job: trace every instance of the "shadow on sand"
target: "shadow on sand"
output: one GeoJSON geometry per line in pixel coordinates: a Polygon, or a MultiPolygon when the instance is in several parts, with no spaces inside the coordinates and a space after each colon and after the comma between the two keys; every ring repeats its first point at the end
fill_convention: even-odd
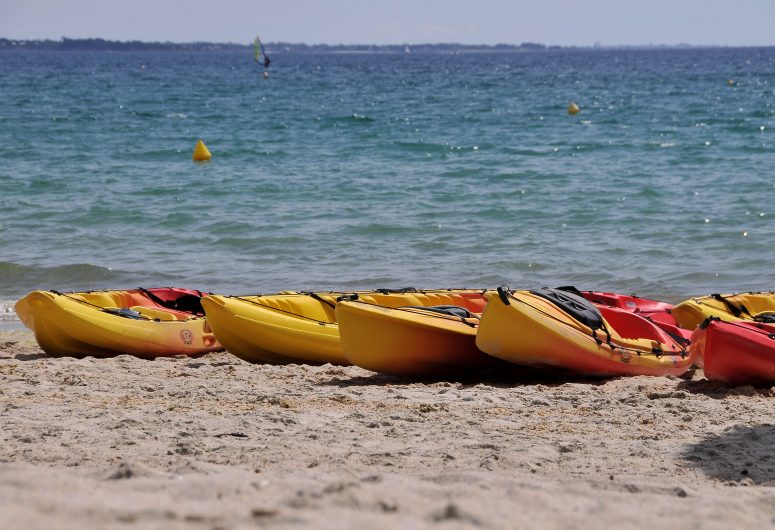
{"type": "Polygon", "coordinates": [[[509,364],[486,370],[478,370],[468,373],[449,374],[445,376],[433,377],[419,377],[399,376],[374,373],[369,375],[344,378],[340,377],[334,377],[319,384],[323,386],[351,387],[368,386],[400,385],[446,383],[456,383],[468,386],[474,386],[480,384],[496,387],[509,387],[540,384],[549,386],[567,383],[583,383],[593,385],[603,384],[609,379],[584,376],[576,373],[557,370],[538,369],[509,364]]]}
{"type": "Polygon", "coordinates": [[[694,394],[701,394],[714,399],[723,399],[731,395],[738,395],[768,397],[775,397],[772,386],[768,385],[755,387],[750,385],[738,386],[730,386],[720,382],[703,379],[697,380],[686,380],[679,383],[677,387],[679,389],[694,394]]]}
{"type": "Polygon", "coordinates": [[[696,443],[686,446],[681,456],[692,465],[702,471],[709,477],[724,481],[738,482],[748,479],[758,485],[775,485],[775,425],[768,424],[753,426],[738,425],[728,428],[719,435],[712,435],[696,443]]]}
{"type": "Polygon", "coordinates": [[[34,353],[28,354],[22,353],[16,354],[12,356],[13,359],[19,361],[32,361],[40,359],[49,358],[48,354],[42,352],[40,353],[34,353]]]}

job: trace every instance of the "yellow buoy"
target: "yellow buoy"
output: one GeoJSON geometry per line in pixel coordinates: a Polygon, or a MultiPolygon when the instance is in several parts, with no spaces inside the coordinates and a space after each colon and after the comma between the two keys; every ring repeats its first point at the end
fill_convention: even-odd
{"type": "Polygon", "coordinates": [[[211,153],[205,145],[201,138],[197,143],[194,150],[193,155],[193,160],[199,162],[209,161],[212,157],[211,153]]]}
{"type": "Polygon", "coordinates": [[[728,86],[735,86],[736,83],[735,82],[733,79],[728,79],[727,82],[728,86]]]}
{"type": "Polygon", "coordinates": [[[574,115],[580,112],[580,108],[578,104],[574,101],[570,101],[567,111],[569,115],[574,115]]]}

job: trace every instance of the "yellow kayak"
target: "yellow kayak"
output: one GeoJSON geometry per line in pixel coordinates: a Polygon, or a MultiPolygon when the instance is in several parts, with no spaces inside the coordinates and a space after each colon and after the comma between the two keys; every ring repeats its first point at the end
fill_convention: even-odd
{"type": "Polygon", "coordinates": [[[510,291],[500,287],[496,292],[487,293],[488,303],[481,318],[476,343],[481,350],[501,359],[522,365],[556,367],[592,375],[680,375],[691,367],[692,359],[682,344],[647,319],[623,309],[594,305],[574,293],[553,289],[539,289],[528,291],[510,291]]]}
{"type": "Polygon", "coordinates": [[[15,304],[15,309],[24,325],[33,331],[37,342],[46,353],[55,356],[85,356],[108,357],[125,354],[146,358],[177,355],[194,355],[223,349],[209,329],[199,302],[202,293],[192,290],[168,288],[113,291],[99,291],[79,292],[33,291],[15,304]]]}
{"type": "Polygon", "coordinates": [[[447,298],[460,290],[419,290],[411,289],[387,290],[376,291],[342,292],[290,292],[266,295],[236,296],[209,295],[201,300],[209,323],[218,339],[229,352],[249,362],[277,364],[300,363],[328,363],[344,365],[350,364],[342,349],[335,309],[339,297],[357,295],[362,302],[387,306],[422,305],[424,300],[439,300],[447,298]]]}
{"type": "Polygon", "coordinates": [[[229,352],[249,362],[276,364],[301,363],[322,363],[345,364],[346,360],[341,352],[338,329],[334,317],[335,299],[343,293],[328,292],[324,293],[288,293],[248,296],[229,296],[211,295],[203,298],[202,303],[209,323],[218,339],[229,352]]]}
{"type": "Polygon", "coordinates": [[[498,362],[480,351],[475,344],[480,314],[487,302],[483,290],[429,297],[420,304],[413,304],[402,307],[389,307],[367,303],[360,300],[341,300],[336,307],[336,316],[339,323],[342,345],[345,355],[350,362],[365,369],[388,374],[412,376],[436,376],[493,366],[498,362]]]}
{"type": "Polygon", "coordinates": [[[775,292],[746,292],[737,294],[712,294],[707,296],[694,298],[683,302],[673,307],[672,313],[680,327],[688,329],[694,329],[707,318],[714,316],[722,320],[731,322],[743,320],[775,321],[775,292]]]}

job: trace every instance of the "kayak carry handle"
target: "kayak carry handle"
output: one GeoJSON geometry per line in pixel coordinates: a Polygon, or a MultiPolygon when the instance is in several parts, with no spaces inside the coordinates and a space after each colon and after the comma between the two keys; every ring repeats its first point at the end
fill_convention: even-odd
{"type": "Polygon", "coordinates": [[[360,296],[356,293],[352,293],[352,294],[343,295],[336,298],[337,303],[338,302],[342,302],[353,301],[359,300],[360,296]]]}
{"type": "Polygon", "coordinates": [[[413,287],[403,287],[405,288],[391,289],[376,289],[376,292],[383,294],[397,294],[412,293],[416,293],[419,291],[413,287]]]}
{"type": "Polygon", "coordinates": [[[497,287],[497,292],[500,298],[505,305],[510,305],[510,301],[508,299],[508,295],[510,292],[509,286],[504,285],[497,287]]]}

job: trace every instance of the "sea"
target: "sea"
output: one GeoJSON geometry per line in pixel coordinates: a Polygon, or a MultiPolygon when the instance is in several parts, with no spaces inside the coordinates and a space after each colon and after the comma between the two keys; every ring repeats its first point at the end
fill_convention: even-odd
{"type": "Polygon", "coordinates": [[[227,294],[267,293],[288,290],[346,290],[381,288],[497,287],[526,288],[564,285],[628,293],[674,302],[713,292],[775,290],[775,48],[561,49],[441,53],[304,53],[273,51],[268,80],[247,46],[241,51],[0,51],[0,320],[14,321],[13,302],[32,290],[78,290],[176,286],[227,294]],[[194,163],[191,152],[200,138],[214,155],[208,163],[194,163]],[[579,105],[579,114],[567,113],[571,100],[579,105]]]}

